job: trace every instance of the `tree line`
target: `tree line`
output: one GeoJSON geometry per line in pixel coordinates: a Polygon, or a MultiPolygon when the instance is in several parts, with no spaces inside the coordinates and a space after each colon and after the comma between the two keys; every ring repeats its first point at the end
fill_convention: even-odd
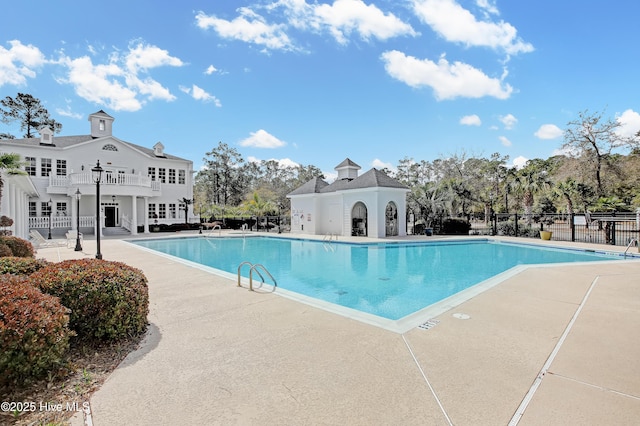
{"type": "MultiPolygon", "coordinates": [[[[522,167],[508,166],[509,157],[496,153],[488,157],[471,156],[463,152],[429,161],[406,157],[400,160],[395,170],[383,169],[385,173],[408,186],[407,210],[428,226],[436,219],[444,217],[457,217],[489,219],[493,213],[523,213],[529,222],[535,214],[610,211],[634,211],[640,207],[640,132],[626,137],[621,131],[621,123],[598,112],[583,111],[567,125],[561,150],[564,154],[545,159],[531,159],[522,167]]],[[[320,169],[314,166],[281,167],[277,161],[246,162],[236,150],[221,142],[218,146],[206,154],[204,169],[197,174],[194,193],[197,207],[204,216],[254,215],[275,214],[288,212],[289,204],[286,194],[314,177],[324,178],[320,169]]]]}
{"type": "MultiPolygon", "coordinates": [[[[598,112],[583,111],[567,125],[561,150],[564,154],[545,159],[531,159],[521,168],[507,165],[510,157],[495,153],[488,157],[472,156],[462,152],[429,161],[406,157],[400,160],[395,170],[382,170],[411,189],[406,198],[408,211],[426,224],[444,216],[488,219],[492,213],[523,213],[528,217],[543,213],[573,213],[577,211],[634,211],[640,207],[640,131],[630,136],[623,133],[621,123],[598,112]]],[[[321,170],[313,165],[282,166],[278,161],[246,161],[236,149],[222,141],[204,156],[204,166],[195,177],[193,206],[195,213],[214,218],[248,215],[288,214],[289,206],[288,193],[315,177],[325,178],[321,170]]],[[[18,93],[15,99],[8,96],[0,100],[0,120],[6,124],[18,122],[25,138],[35,137],[35,131],[46,125],[58,134],[63,125],[52,119],[40,100],[28,94],[18,93]]],[[[5,170],[16,171],[17,157],[3,156],[0,167],[5,170]]],[[[12,134],[0,133],[0,139],[14,139],[12,134]]]]}

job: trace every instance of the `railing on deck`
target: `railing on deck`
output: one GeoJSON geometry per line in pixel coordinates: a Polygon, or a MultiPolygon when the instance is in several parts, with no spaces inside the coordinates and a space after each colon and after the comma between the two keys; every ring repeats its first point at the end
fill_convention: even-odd
{"type": "MultiPolygon", "coordinates": [[[[110,173],[104,175],[100,185],[114,185],[129,186],[146,187],[150,188],[154,191],[159,191],[161,187],[160,181],[152,181],[150,177],[141,175],[133,174],[110,173]]],[[[73,173],[68,176],[59,176],[49,175],[49,185],[53,187],[66,187],[80,185],[91,185],[95,184],[90,173],[73,173]]]]}

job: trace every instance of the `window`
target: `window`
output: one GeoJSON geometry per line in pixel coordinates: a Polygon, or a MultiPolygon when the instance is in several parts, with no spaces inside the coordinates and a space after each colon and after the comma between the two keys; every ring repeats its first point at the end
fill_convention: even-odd
{"type": "Polygon", "coordinates": [[[176,170],[174,169],[169,169],[169,184],[175,184],[176,182],[176,170]]]}
{"type": "Polygon", "coordinates": [[[29,217],[36,217],[37,215],[37,203],[35,202],[29,202],[29,217]]]}
{"type": "Polygon", "coordinates": [[[49,158],[42,158],[41,161],[41,176],[43,177],[47,177],[51,174],[52,160],[49,158]]]}
{"type": "Polygon", "coordinates": [[[178,173],[178,183],[180,184],[184,184],[186,183],[185,174],[185,170],[179,170],[178,173]]]}
{"type": "Polygon", "coordinates": [[[37,171],[36,164],[36,158],[34,157],[25,157],[25,163],[26,161],[25,169],[26,173],[30,176],[36,176],[36,169],[37,171]]]}
{"type": "Polygon", "coordinates": [[[166,219],[166,204],[163,204],[165,203],[157,205],[159,206],[159,215],[158,215],[160,219],[166,219]]]}
{"type": "Polygon", "coordinates": [[[109,151],[115,151],[117,152],[118,150],[116,146],[112,144],[105,144],[102,148],[102,150],[109,151]]]}
{"type": "Polygon", "coordinates": [[[67,216],[67,203],[65,202],[57,202],[56,205],[56,211],[55,215],[60,216],[67,216]]]}
{"type": "Polygon", "coordinates": [[[174,219],[177,217],[176,214],[176,204],[169,204],[169,218],[174,219]]]}
{"type": "Polygon", "coordinates": [[[106,124],[105,120],[101,120],[103,119],[99,120],[99,129],[100,131],[104,131],[106,126],[106,124]]]}
{"type": "Polygon", "coordinates": [[[66,160],[57,160],[56,163],[56,175],[59,176],[65,176],[67,175],[67,171],[66,160]]]}
{"type": "Polygon", "coordinates": [[[156,211],[156,204],[149,204],[148,218],[154,219],[157,218],[156,211]]]}
{"type": "Polygon", "coordinates": [[[155,167],[149,167],[148,170],[148,177],[150,177],[152,181],[155,181],[156,179],[156,171],[155,167]]]}
{"type": "Polygon", "coordinates": [[[45,217],[48,216],[51,212],[51,207],[48,202],[41,202],[41,215],[45,217]]]}
{"type": "Polygon", "coordinates": [[[164,168],[159,168],[158,171],[158,180],[162,183],[166,183],[166,169],[164,168]]]}

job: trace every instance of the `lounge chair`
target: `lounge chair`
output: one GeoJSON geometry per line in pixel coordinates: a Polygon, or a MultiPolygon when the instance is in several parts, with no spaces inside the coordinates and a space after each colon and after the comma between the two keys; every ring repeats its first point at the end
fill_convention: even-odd
{"type": "MultiPolygon", "coordinates": [[[[75,247],[76,241],[77,241],[78,233],[76,230],[71,230],[66,233],[67,242],[66,240],[66,242],[67,248],[74,247],[75,247]]],[[[83,243],[83,234],[81,233],[79,234],[80,238],[81,244],[83,243]]]]}
{"type": "Polygon", "coordinates": [[[31,240],[32,244],[37,248],[55,247],[59,247],[64,246],[67,242],[56,240],[48,240],[43,237],[37,230],[31,230],[29,233],[31,240]]]}

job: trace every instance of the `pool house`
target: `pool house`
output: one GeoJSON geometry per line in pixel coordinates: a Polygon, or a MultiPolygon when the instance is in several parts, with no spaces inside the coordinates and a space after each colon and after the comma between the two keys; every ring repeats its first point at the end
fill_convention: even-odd
{"type": "Polygon", "coordinates": [[[374,168],[361,175],[358,173],[361,167],[348,158],[334,168],[338,173],[337,179],[331,184],[317,177],[307,182],[287,195],[291,202],[291,232],[315,235],[340,236],[385,237],[406,235],[406,193],[410,191],[405,185],[374,168]]]}

